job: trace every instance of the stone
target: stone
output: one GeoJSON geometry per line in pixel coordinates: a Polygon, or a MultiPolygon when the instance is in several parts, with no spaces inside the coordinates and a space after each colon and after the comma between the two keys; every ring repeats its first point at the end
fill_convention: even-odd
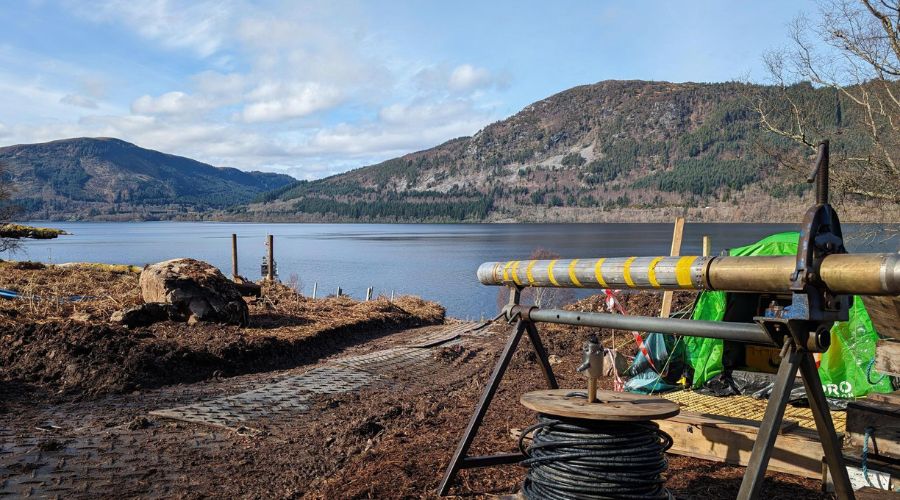
{"type": "Polygon", "coordinates": [[[110,322],[120,323],[129,328],[135,327],[146,326],[154,323],[171,319],[178,319],[177,312],[168,304],[155,302],[153,303],[146,303],[139,306],[126,309],[114,312],[110,318],[110,322]]]}
{"type": "Polygon", "coordinates": [[[231,324],[245,326],[249,323],[249,309],[241,294],[240,290],[215,267],[199,260],[183,258],[170,260],[147,266],[142,272],[139,280],[143,298],[146,303],[163,303],[171,306],[170,317],[177,317],[184,321],[190,318],[194,318],[192,322],[200,321],[231,324]]]}

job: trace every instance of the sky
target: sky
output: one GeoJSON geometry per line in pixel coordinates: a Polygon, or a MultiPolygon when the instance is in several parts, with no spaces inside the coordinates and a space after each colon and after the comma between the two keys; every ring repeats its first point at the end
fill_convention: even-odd
{"type": "Polygon", "coordinates": [[[218,166],[286,173],[300,179],[320,178],[440,144],[446,140],[475,133],[489,123],[506,118],[531,103],[574,86],[612,79],[665,80],[675,82],[765,81],[763,52],[788,45],[788,24],[799,14],[816,10],[810,1],[760,0],[749,2],[703,1],[528,1],[326,0],[318,1],[20,0],[0,3],[0,145],[31,143],[74,137],[117,137],[140,146],[189,157],[218,166]]]}

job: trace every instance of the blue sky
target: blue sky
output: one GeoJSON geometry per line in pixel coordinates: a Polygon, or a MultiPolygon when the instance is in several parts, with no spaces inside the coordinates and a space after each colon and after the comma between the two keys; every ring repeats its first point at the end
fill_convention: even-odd
{"type": "Polygon", "coordinates": [[[788,25],[801,11],[815,12],[815,5],[806,1],[556,1],[341,1],[301,2],[297,1],[35,0],[0,3],[0,96],[0,146],[80,136],[113,136],[147,147],[223,166],[283,172],[299,178],[317,178],[439,144],[447,139],[472,134],[487,124],[509,116],[530,103],[574,86],[609,79],[630,79],[709,82],[735,80],[766,81],[761,58],[764,51],[787,45],[788,25]]]}

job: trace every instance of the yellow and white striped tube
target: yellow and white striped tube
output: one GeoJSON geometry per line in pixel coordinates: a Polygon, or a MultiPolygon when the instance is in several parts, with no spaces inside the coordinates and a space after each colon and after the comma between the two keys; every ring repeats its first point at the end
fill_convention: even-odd
{"type": "MultiPolygon", "coordinates": [[[[545,260],[527,260],[483,263],[478,269],[477,277],[484,285],[507,285],[543,287],[685,290],[719,290],[735,292],[758,292],[789,293],[791,289],[791,275],[796,267],[796,256],[719,256],[715,257],[687,256],[683,257],[631,257],[545,260]]],[[[822,261],[819,271],[820,277],[833,293],[861,295],[900,295],[900,253],[888,254],[838,254],[826,256],[822,261]]]]}
{"type": "Polygon", "coordinates": [[[527,260],[485,263],[480,266],[477,273],[478,278],[483,284],[575,288],[652,289],[674,290],[679,289],[707,289],[705,278],[706,268],[712,257],[690,256],[686,257],[641,257],[543,260],[527,260]]]}

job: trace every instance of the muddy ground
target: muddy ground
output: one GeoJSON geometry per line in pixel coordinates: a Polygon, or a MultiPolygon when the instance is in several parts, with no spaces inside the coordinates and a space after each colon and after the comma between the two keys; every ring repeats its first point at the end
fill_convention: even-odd
{"type": "MultiPolygon", "coordinates": [[[[168,324],[138,331],[117,331],[97,320],[81,324],[69,317],[41,321],[25,312],[5,323],[24,344],[13,347],[5,340],[0,378],[0,496],[116,497],[383,498],[431,498],[511,327],[500,322],[463,338],[457,345],[431,348],[432,362],[414,370],[395,374],[388,385],[365,387],[340,394],[315,396],[305,414],[273,415],[234,430],[156,418],[149,412],[240,392],[356,354],[392,348],[410,335],[405,320],[427,322],[428,315],[390,316],[391,309],[375,311],[389,318],[351,330],[311,327],[360,305],[344,304],[332,303],[328,318],[305,315],[303,325],[271,324],[273,314],[262,306],[252,311],[255,326],[242,331],[217,328],[195,331],[181,325],[168,324]],[[133,357],[86,355],[89,362],[75,361],[85,349],[92,353],[119,352],[103,347],[104,338],[115,344],[123,336],[133,342],[126,352],[155,353],[140,369],[111,367],[133,357]],[[242,349],[264,337],[273,345],[248,358],[242,349]],[[7,366],[6,359],[21,360],[21,352],[32,353],[29,359],[58,359],[39,369],[36,361],[15,361],[15,370],[7,366]],[[205,353],[200,361],[184,352],[205,353]],[[142,374],[134,380],[119,381],[130,374],[142,374]],[[302,348],[286,348],[292,342],[302,342],[302,348]],[[76,363],[68,372],[61,367],[76,363]]],[[[517,403],[518,395],[544,385],[536,359],[525,338],[509,369],[471,453],[515,451],[511,431],[529,425],[535,416],[517,403]]],[[[671,455],[667,485],[678,498],[727,499],[735,497],[744,469],[671,455]]],[[[573,371],[580,361],[579,348],[590,330],[545,325],[541,331],[562,387],[582,387],[584,380],[573,371]]],[[[513,465],[462,472],[451,492],[454,496],[481,497],[515,492],[525,474],[521,467],[513,465]]],[[[817,482],[780,474],[769,475],[762,498],[822,498],[817,482]]],[[[659,308],[659,295],[639,294],[627,297],[625,305],[631,314],[651,314],[659,308]]],[[[582,310],[601,309],[600,299],[588,299],[572,307],[582,310]]],[[[626,334],[618,332],[614,341],[626,351],[634,349],[626,334]]],[[[683,294],[675,306],[689,304],[693,297],[683,294]]],[[[612,332],[603,332],[607,346],[613,343],[612,332]]],[[[0,269],[0,287],[7,278],[0,269]]]]}

